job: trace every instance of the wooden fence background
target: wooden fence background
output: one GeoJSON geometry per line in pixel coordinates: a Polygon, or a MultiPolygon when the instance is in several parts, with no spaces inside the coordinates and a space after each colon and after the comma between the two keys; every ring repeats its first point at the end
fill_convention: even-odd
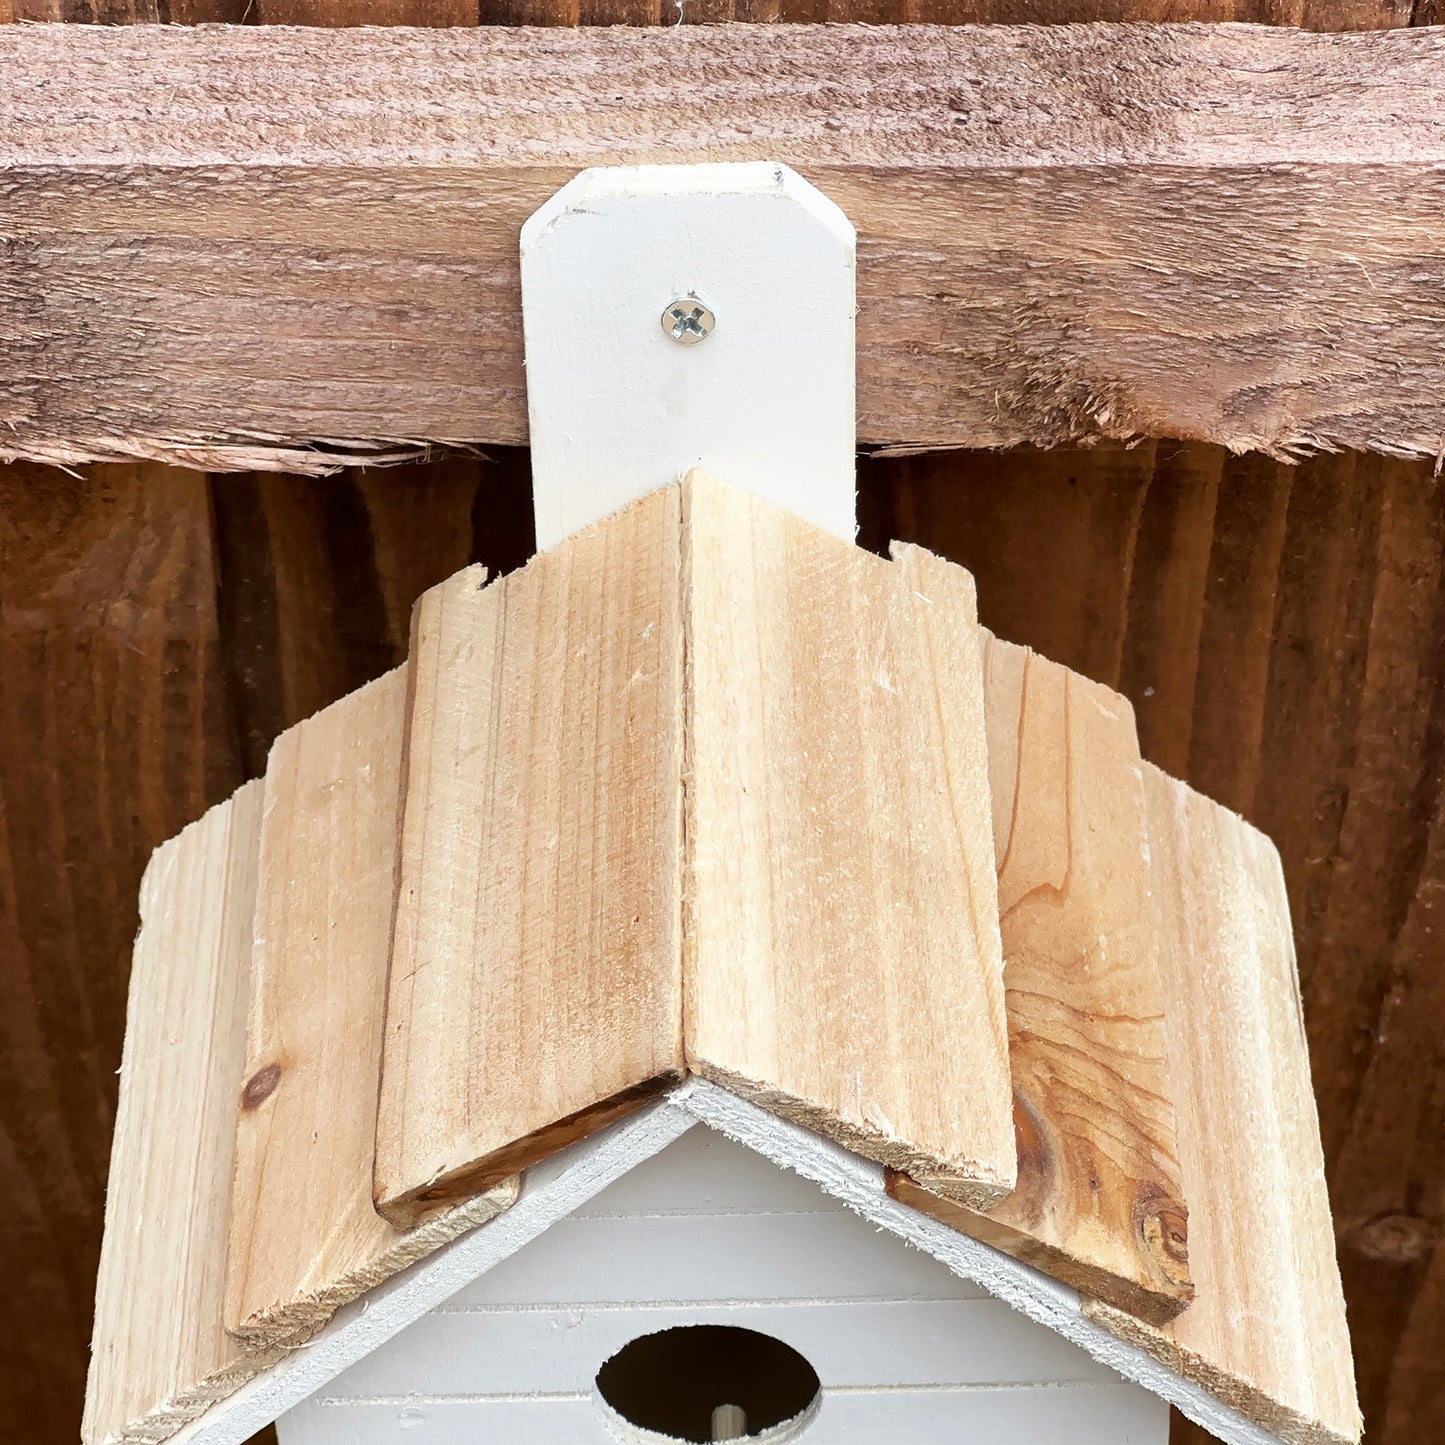
{"type": "MultiPolygon", "coordinates": [[[[860,463],[863,543],[881,549],[891,536],[923,543],[974,570],[985,623],[1127,693],[1136,708],[1145,755],[1243,813],[1278,842],[1289,883],[1343,1272],[1370,1445],[1422,1445],[1445,1432],[1445,776],[1445,484],[1427,466],[1345,454],[1290,467],[1193,444],[1161,442],[1127,450],[951,454],[860,463]]],[[[316,481],[262,474],[208,475],[155,465],[95,466],[82,476],[26,465],[0,467],[0,1275],[0,1441],[60,1445],[77,1439],[138,882],[150,849],[262,768],[278,731],[402,660],[414,595],[473,559],[507,571],[531,554],[527,455],[500,451],[316,481]]],[[[1340,30],[1445,20],[1445,0],[781,0],[683,0],[684,19],[984,21],[1239,19],[1340,30]]],[[[675,0],[480,0],[391,0],[0,0],[0,19],[284,23],[670,23],[675,0]]],[[[1175,1442],[1204,1437],[1177,1421],[1175,1442]]]]}

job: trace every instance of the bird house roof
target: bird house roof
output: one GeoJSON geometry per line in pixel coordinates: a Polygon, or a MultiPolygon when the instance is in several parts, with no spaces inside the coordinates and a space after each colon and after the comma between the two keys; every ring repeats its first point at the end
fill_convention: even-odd
{"type": "Polygon", "coordinates": [[[879,559],[697,474],[630,507],[494,583],[470,568],[418,600],[408,664],[281,735],[259,779],[158,850],[143,883],[85,1424],[85,1441],[240,1441],[700,1120],[793,1170],[1175,1405],[1226,1442],[1356,1442],[1360,1433],[1282,877],[1272,845],[1238,818],[1142,762],[1127,701],[979,628],[969,574],[915,547],[879,559]]]}

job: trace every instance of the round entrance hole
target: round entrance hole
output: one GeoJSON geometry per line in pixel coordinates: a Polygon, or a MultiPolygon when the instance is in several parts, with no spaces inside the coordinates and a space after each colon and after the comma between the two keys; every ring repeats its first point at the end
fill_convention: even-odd
{"type": "Polygon", "coordinates": [[[622,1439],[642,1442],[661,1439],[702,1442],[733,1439],[778,1445],[798,1437],[816,1414],[820,1396],[819,1378],[805,1357],[786,1343],[759,1332],[731,1326],[702,1325],[678,1327],[645,1335],[631,1341],[604,1363],[596,1377],[597,1390],[610,1414],[613,1433],[622,1439]]]}

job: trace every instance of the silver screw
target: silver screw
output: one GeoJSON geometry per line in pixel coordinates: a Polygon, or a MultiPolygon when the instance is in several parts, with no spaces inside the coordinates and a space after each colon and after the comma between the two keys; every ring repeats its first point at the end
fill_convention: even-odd
{"type": "Polygon", "coordinates": [[[707,338],[715,328],[716,320],[714,313],[694,296],[690,296],[674,300],[664,311],[661,318],[662,328],[668,337],[679,344],[689,346],[698,344],[707,338]]]}

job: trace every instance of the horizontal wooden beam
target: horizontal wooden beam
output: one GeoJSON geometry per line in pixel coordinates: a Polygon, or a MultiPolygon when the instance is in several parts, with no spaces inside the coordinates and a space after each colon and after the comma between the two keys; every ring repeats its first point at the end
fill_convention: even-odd
{"type": "Polygon", "coordinates": [[[770,158],[791,164],[845,208],[859,230],[859,441],[884,448],[1000,446],[1170,434],[1288,457],[1335,446],[1435,457],[1445,441],[1445,45],[1441,29],[1329,36],[1242,26],[894,27],[731,26],[648,30],[325,30],[242,27],[8,27],[0,32],[0,455],[64,461],[149,455],[216,468],[268,466],[317,470],[358,454],[407,452],[421,442],[518,443],[527,439],[516,245],[522,220],[578,169],[592,164],[770,158]]]}

